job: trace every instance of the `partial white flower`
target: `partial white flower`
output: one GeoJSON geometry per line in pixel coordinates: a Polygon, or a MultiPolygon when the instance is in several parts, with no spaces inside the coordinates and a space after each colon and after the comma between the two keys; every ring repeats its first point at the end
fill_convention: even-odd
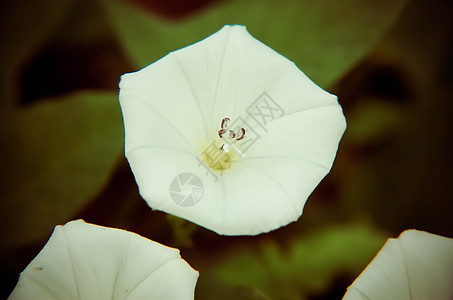
{"type": "Polygon", "coordinates": [[[367,300],[385,300],[389,299],[408,300],[426,299],[449,300],[453,299],[453,239],[415,230],[406,230],[396,239],[389,239],[374,259],[349,288],[343,299],[348,300],[362,299],[367,300]]]}
{"type": "Polygon", "coordinates": [[[301,216],[306,199],[331,168],[340,139],[345,129],[345,119],[335,96],[321,89],[299,70],[295,64],[251,36],[243,25],[228,26],[199,42],[171,53],[138,72],[123,75],[120,84],[120,99],[125,125],[125,151],[142,196],[151,207],[186,219],[222,234],[231,235],[253,235],[272,230],[296,220],[301,216]]]}
{"type": "Polygon", "coordinates": [[[79,220],[70,222],[63,226],[56,226],[51,237],[43,249],[21,274],[19,282],[8,299],[94,299],[98,300],[109,299],[193,299],[195,286],[198,276],[198,272],[194,270],[180,257],[178,249],[170,248],[127,231],[94,225],[79,220]]]}

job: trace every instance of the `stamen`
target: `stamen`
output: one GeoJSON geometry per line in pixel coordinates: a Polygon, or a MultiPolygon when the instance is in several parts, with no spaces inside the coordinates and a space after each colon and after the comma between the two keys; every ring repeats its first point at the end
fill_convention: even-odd
{"type": "Polygon", "coordinates": [[[221,127],[222,129],[226,129],[228,126],[228,124],[230,120],[227,116],[227,118],[222,119],[221,123],[221,127]]]}
{"type": "Polygon", "coordinates": [[[223,134],[227,133],[226,132],[226,129],[220,129],[218,132],[220,138],[222,138],[223,134]]]}
{"type": "Polygon", "coordinates": [[[242,158],[246,157],[245,156],[238,148],[233,145],[234,142],[238,141],[243,139],[245,135],[245,130],[244,128],[240,128],[240,133],[238,133],[238,137],[235,132],[233,130],[227,130],[229,123],[230,119],[228,117],[221,120],[221,128],[218,132],[219,137],[225,142],[219,149],[227,153],[229,152],[228,147],[231,147],[237,155],[238,155],[242,158]],[[228,132],[228,139],[225,138],[225,134],[228,132]]]}
{"type": "Polygon", "coordinates": [[[229,152],[228,147],[228,145],[222,144],[222,146],[218,149],[221,150],[227,153],[229,152]]]}
{"type": "Polygon", "coordinates": [[[245,129],[243,128],[239,129],[241,130],[241,135],[237,138],[235,139],[238,141],[243,139],[245,135],[245,129]]]}
{"type": "MultiPolygon", "coordinates": [[[[225,148],[229,146],[230,147],[234,150],[234,152],[242,158],[246,157],[244,156],[246,155],[242,153],[238,148],[233,145],[234,144],[229,143],[229,141],[222,137],[222,139],[223,139],[225,143],[223,148],[225,148]]],[[[226,151],[224,150],[225,152],[229,152],[226,150],[226,151]]]]}

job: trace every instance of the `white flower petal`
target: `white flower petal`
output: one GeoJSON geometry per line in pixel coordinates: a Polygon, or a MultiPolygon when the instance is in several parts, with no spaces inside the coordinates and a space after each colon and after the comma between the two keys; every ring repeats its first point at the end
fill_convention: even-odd
{"type": "Polygon", "coordinates": [[[123,230],[93,225],[80,220],[71,222],[63,226],[56,226],[54,232],[46,245],[38,255],[26,268],[21,274],[19,281],[9,299],[141,299],[193,299],[198,272],[194,270],[181,258],[177,249],[167,247],[130,232],[123,230]]]}
{"type": "MultiPolygon", "coordinates": [[[[275,229],[298,219],[308,196],[331,168],[340,139],[346,126],[343,114],[336,97],[318,87],[290,61],[251,36],[244,27],[239,25],[232,26],[226,25],[218,32],[199,42],[169,54],[160,60],[137,72],[123,75],[120,84],[120,101],[124,117],[126,137],[126,155],[136,178],[141,194],[151,207],[182,217],[222,234],[234,235],[247,234],[256,234],[275,229]],[[215,171],[213,177],[202,165],[203,153],[212,142],[220,142],[217,148],[223,144],[219,136],[221,120],[228,117],[232,122],[239,121],[246,131],[246,138],[256,136],[255,143],[248,148],[244,159],[233,160],[234,166],[221,172],[215,171]],[[204,194],[200,202],[192,207],[182,207],[170,199],[169,186],[178,175],[185,173],[195,174],[204,184],[204,194]],[[264,126],[258,119],[263,116],[252,112],[254,105],[264,98],[275,104],[279,111],[269,110],[273,118],[264,126]]],[[[228,146],[230,153],[236,152],[232,146],[228,146]]]]}
{"type": "Polygon", "coordinates": [[[407,230],[396,239],[389,239],[374,259],[349,288],[343,299],[351,300],[358,299],[369,299],[373,300],[384,299],[443,299],[448,300],[453,298],[453,239],[415,230],[407,230]]]}

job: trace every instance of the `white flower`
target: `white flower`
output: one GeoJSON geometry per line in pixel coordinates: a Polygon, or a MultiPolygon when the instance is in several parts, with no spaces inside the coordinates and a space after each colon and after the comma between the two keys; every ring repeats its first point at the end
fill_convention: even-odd
{"type": "Polygon", "coordinates": [[[389,299],[408,300],[424,299],[449,300],[453,299],[453,239],[415,230],[406,230],[396,239],[389,239],[374,259],[349,288],[343,299],[348,300],[362,299],[369,300],[385,300],[389,299]]]}
{"type": "Polygon", "coordinates": [[[257,234],[278,228],[298,219],[301,215],[306,199],[331,168],[340,139],[345,129],[344,116],[335,96],[326,92],[316,85],[290,61],[251,36],[243,25],[227,26],[216,33],[201,41],[170,54],[137,72],[123,75],[120,84],[120,99],[125,125],[125,151],[142,196],[152,208],[176,215],[222,234],[233,235],[257,234]]]}
{"type": "Polygon", "coordinates": [[[198,272],[194,270],[180,257],[178,249],[170,248],[127,231],[94,225],[79,220],[70,222],[63,226],[56,226],[51,237],[43,249],[21,274],[17,285],[9,299],[89,299],[97,300],[110,299],[172,299],[177,300],[194,298],[194,289],[198,276],[198,272]]]}

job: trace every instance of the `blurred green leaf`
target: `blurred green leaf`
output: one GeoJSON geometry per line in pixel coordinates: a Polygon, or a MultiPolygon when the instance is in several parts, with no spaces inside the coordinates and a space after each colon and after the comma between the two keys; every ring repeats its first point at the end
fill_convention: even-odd
{"type": "Polygon", "coordinates": [[[304,295],[324,292],[338,275],[347,274],[353,278],[359,274],[373,258],[385,242],[386,238],[384,234],[369,226],[359,224],[340,227],[330,227],[314,231],[304,237],[294,240],[287,249],[281,249],[273,240],[262,243],[260,253],[238,253],[222,261],[214,271],[217,276],[229,284],[242,285],[258,288],[274,299],[299,299],[304,295]]]}
{"type": "Polygon", "coordinates": [[[139,69],[144,67],[170,52],[198,41],[220,29],[225,24],[244,24],[252,35],[296,63],[312,80],[322,86],[331,84],[338,79],[374,47],[386,31],[394,22],[404,6],[406,0],[363,1],[357,0],[336,1],[332,0],[324,1],[293,1],[289,0],[279,1],[270,0],[224,1],[186,20],[176,22],[166,21],[118,0],[102,0],[105,6],[111,21],[127,54],[139,69]]]}
{"type": "Polygon", "coordinates": [[[220,280],[211,274],[205,274],[201,274],[198,280],[195,293],[195,299],[200,300],[209,300],[213,299],[220,300],[232,300],[230,299],[239,300],[271,300],[267,296],[257,289],[241,285],[236,286],[230,285],[220,280]]]}
{"type": "Polygon", "coordinates": [[[19,110],[11,110],[0,114],[0,137],[3,142],[0,151],[0,198],[2,199],[0,213],[0,223],[2,242],[9,247],[43,238],[50,234],[54,226],[65,222],[93,197],[105,183],[119,158],[123,148],[123,136],[122,119],[116,93],[87,91],[70,95],[63,98],[44,101],[38,105],[19,110]]]}
{"type": "Polygon", "coordinates": [[[112,30],[101,5],[98,1],[75,1],[73,4],[64,21],[56,32],[54,38],[57,42],[75,45],[94,44],[101,42],[104,42],[112,36],[112,30]]]}
{"type": "Polygon", "coordinates": [[[2,45],[0,49],[0,106],[12,106],[17,96],[14,90],[17,86],[15,82],[23,66],[40,47],[51,35],[64,18],[73,0],[49,1],[51,0],[35,0],[33,1],[4,1],[1,8],[0,27],[0,35],[2,38],[2,45]]]}
{"type": "Polygon", "coordinates": [[[193,243],[192,236],[199,227],[195,224],[186,220],[170,214],[166,214],[166,219],[171,228],[173,232],[174,246],[178,248],[185,247],[192,247],[193,243]]]}
{"type": "Polygon", "coordinates": [[[397,132],[402,123],[408,119],[407,114],[407,108],[397,103],[386,102],[377,100],[364,99],[358,103],[348,115],[348,130],[345,136],[350,142],[354,142],[356,144],[365,144],[375,142],[386,137],[390,137],[397,132]]]}
{"type": "Polygon", "coordinates": [[[409,228],[414,228],[445,236],[453,236],[453,204],[450,187],[453,180],[453,157],[451,153],[453,137],[453,120],[450,115],[453,110],[451,73],[453,45],[450,41],[453,33],[452,1],[410,1],[396,25],[381,43],[367,63],[360,67],[345,82],[351,96],[349,101],[358,107],[351,107],[351,115],[347,110],[348,128],[342,141],[346,147],[340,147],[340,151],[347,149],[338,155],[334,167],[341,162],[345,168],[338,173],[342,180],[344,210],[349,212],[349,216],[355,213],[369,216],[381,227],[396,233],[409,228]],[[369,96],[369,91],[363,89],[363,80],[371,66],[377,68],[378,72],[387,69],[386,78],[394,76],[398,79],[392,83],[391,88],[374,83],[374,88],[385,93],[370,94],[374,99],[386,102],[380,109],[393,106],[396,110],[392,112],[372,112],[363,95],[369,96]],[[382,114],[383,120],[374,130],[354,128],[365,122],[367,115],[376,120],[378,114],[382,114]],[[400,118],[399,124],[392,124],[394,119],[391,115],[400,118]],[[379,140],[370,140],[379,130],[379,140]],[[358,140],[361,135],[365,140],[358,140]],[[387,134],[384,138],[384,128],[387,134]],[[400,115],[396,116],[398,110],[400,115]]]}

